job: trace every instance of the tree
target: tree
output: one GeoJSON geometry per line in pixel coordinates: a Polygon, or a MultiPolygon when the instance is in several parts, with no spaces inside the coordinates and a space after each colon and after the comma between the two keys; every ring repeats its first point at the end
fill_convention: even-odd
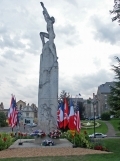
{"type": "Polygon", "coordinates": [[[6,121],[6,117],[4,112],[0,112],[0,127],[3,127],[7,125],[6,121]]]}
{"type": "Polygon", "coordinates": [[[104,120],[110,120],[110,113],[108,112],[103,113],[101,115],[101,119],[104,120]]]}
{"type": "Polygon", "coordinates": [[[85,106],[84,108],[83,103],[83,102],[78,101],[77,104],[79,109],[80,117],[81,120],[84,119],[85,106]]]}
{"type": "Polygon", "coordinates": [[[109,96],[108,99],[108,103],[112,109],[112,110],[116,112],[120,110],[120,59],[117,57],[114,58],[117,60],[118,64],[117,66],[113,65],[112,66],[113,68],[112,69],[115,73],[115,77],[116,81],[114,81],[114,86],[110,86],[111,91],[109,96]]]}
{"type": "MultiPolygon", "coordinates": [[[[114,6],[113,6],[113,10],[110,10],[110,12],[111,14],[115,14],[115,16],[112,18],[112,21],[118,20],[118,23],[120,23],[120,0],[114,0],[114,6]]],[[[119,25],[120,25],[120,24],[119,25]]]]}
{"type": "Polygon", "coordinates": [[[69,100],[70,96],[71,95],[64,90],[60,93],[60,97],[58,98],[58,102],[64,101],[63,100],[64,98],[68,98],[66,99],[69,100]]]}

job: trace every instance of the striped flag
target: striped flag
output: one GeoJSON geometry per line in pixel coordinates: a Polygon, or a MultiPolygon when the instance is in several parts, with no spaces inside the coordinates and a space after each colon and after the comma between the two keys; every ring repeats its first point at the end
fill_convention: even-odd
{"type": "Polygon", "coordinates": [[[16,125],[17,121],[17,116],[18,112],[17,109],[16,100],[14,96],[12,94],[11,102],[8,114],[8,120],[9,124],[12,128],[16,125]]]}
{"type": "Polygon", "coordinates": [[[66,98],[64,98],[64,127],[65,129],[68,124],[69,120],[68,114],[69,116],[69,111],[68,102],[66,98]]]}
{"type": "Polygon", "coordinates": [[[68,126],[70,130],[75,130],[76,126],[75,128],[74,119],[75,115],[74,110],[74,106],[71,98],[70,101],[70,109],[69,118],[69,122],[68,126]]]}
{"type": "Polygon", "coordinates": [[[57,128],[59,129],[60,116],[60,103],[58,103],[57,116],[57,128]]]}
{"type": "Polygon", "coordinates": [[[74,120],[75,128],[77,132],[80,132],[81,127],[80,118],[79,110],[78,105],[75,110],[74,120]]]}

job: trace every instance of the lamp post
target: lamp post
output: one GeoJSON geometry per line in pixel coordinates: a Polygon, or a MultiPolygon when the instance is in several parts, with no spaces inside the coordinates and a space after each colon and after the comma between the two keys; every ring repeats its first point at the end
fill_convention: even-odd
{"type": "Polygon", "coordinates": [[[95,120],[96,108],[97,98],[93,92],[93,106],[94,118],[94,139],[95,137],[95,120]]]}

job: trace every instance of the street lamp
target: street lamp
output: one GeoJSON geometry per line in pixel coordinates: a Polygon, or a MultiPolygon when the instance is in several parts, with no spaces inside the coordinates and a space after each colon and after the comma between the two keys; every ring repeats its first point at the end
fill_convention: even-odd
{"type": "Polygon", "coordinates": [[[96,108],[97,98],[93,92],[93,106],[94,118],[94,139],[95,137],[95,120],[96,108]]]}

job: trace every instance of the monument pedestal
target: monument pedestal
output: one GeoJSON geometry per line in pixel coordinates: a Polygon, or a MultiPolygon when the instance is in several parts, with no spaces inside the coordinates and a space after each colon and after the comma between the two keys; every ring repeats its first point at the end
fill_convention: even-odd
{"type": "Polygon", "coordinates": [[[46,136],[42,138],[40,137],[35,137],[35,139],[34,143],[36,144],[40,144],[41,145],[44,140],[49,140],[53,141],[55,145],[60,143],[60,139],[59,138],[57,139],[50,138],[49,136],[46,136]]]}

